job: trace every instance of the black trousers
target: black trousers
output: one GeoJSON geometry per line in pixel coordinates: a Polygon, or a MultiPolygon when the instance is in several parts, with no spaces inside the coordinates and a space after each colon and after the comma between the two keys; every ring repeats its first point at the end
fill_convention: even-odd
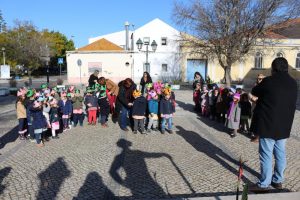
{"type": "Polygon", "coordinates": [[[139,127],[141,130],[142,131],[144,131],[145,127],[144,126],[144,119],[134,119],[134,131],[137,131],[139,127]]]}

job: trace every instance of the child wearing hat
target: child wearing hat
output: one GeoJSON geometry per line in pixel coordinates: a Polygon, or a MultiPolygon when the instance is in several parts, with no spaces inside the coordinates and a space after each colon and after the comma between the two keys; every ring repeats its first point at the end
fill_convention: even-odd
{"type": "Polygon", "coordinates": [[[75,93],[73,97],[71,99],[73,106],[73,117],[74,127],[76,127],[79,121],[79,125],[82,126],[83,126],[83,103],[84,99],[82,95],[81,97],[80,91],[79,89],[75,89],[75,93]]]}
{"type": "Polygon", "coordinates": [[[94,91],[90,88],[88,88],[86,92],[85,100],[84,102],[87,108],[88,112],[88,125],[96,125],[97,117],[98,104],[98,100],[96,96],[94,95],[94,91]]]}
{"type": "Polygon", "coordinates": [[[230,103],[230,107],[228,111],[227,116],[226,124],[227,128],[231,129],[232,131],[230,134],[230,135],[232,138],[236,136],[237,132],[237,131],[239,128],[240,123],[241,109],[239,101],[240,101],[240,94],[236,93],[235,93],[233,97],[233,101],[230,103]]]}
{"type": "Polygon", "coordinates": [[[34,132],[32,124],[32,112],[31,112],[34,102],[35,99],[34,98],[35,91],[31,89],[28,89],[26,93],[26,98],[25,103],[26,111],[27,127],[29,135],[28,136],[29,139],[34,142],[34,138],[35,138],[34,132]]]}
{"type": "Polygon", "coordinates": [[[168,126],[168,130],[171,135],[173,133],[172,126],[172,119],[175,112],[175,108],[173,104],[173,102],[171,98],[171,92],[170,88],[165,88],[163,91],[163,97],[160,101],[160,112],[162,120],[161,123],[161,133],[164,134],[165,132],[165,127],[167,122],[168,126]]]}
{"type": "Polygon", "coordinates": [[[132,117],[134,121],[134,128],[133,133],[136,134],[137,134],[138,129],[140,129],[142,134],[145,134],[145,131],[144,120],[146,112],[147,102],[146,98],[143,96],[139,90],[134,90],[133,92],[133,96],[135,100],[133,101],[132,112],[132,117]]]}
{"type": "Polygon", "coordinates": [[[110,111],[110,107],[109,102],[106,91],[106,86],[101,85],[99,89],[98,103],[100,108],[100,114],[98,122],[100,122],[102,127],[108,127],[107,122],[108,116],[110,111]]]}
{"type": "Polygon", "coordinates": [[[39,100],[35,100],[32,107],[30,110],[31,110],[32,120],[32,124],[36,141],[37,146],[39,147],[43,147],[44,145],[41,139],[42,139],[41,136],[43,132],[47,130],[47,123],[42,111],[42,104],[39,100]]]}
{"type": "Polygon", "coordinates": [[[151,97],[152,98],[148,101],[149,119],[147,130],[148,133],[151,133],[151,128],[153,128],[153,131],[157,131],[158,129],[158,104],[159,106],[158,99],[158,94],[153,90],[149,92],[149,94],[151,97]]]}
{"type": "Polygon", "coordinates": [[[65,130],[69,129],[69,119],[71,116],[73,110],[72,109],[72,105],[71,101],[67,98],[67,94],[64,90],[61,94],[61,100],[58,101],[59,110],[62,118],[63,126],[63,131],[67,131],[65,130]]]}
{"type": "Polygon", "coordinates": [[[52,135],[52,139],[57,139],[59,138],[56,133],[57,130],[59,130],[59,122],[60,120],[58,107],[57,103],[58,103],[56,99],[54,98],[50,100],[50,108],[51,106],[50,115],[51,131],[52,135]]]}
{"type": "Polygon", "coordinates": [[[25,129],[26,119],[26,114],[25,101],[25,97],[23,93],[19,91],[18,90],[17,97],[16,106],[17,118],[19,122],[18,131],[20,140],[24,140],[25,138],[25,134],[27,131],[26,127],[25,129]]]}

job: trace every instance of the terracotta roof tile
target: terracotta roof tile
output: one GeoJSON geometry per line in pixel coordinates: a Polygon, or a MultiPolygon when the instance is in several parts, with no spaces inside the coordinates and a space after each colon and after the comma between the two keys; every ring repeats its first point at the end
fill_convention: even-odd
{"type": "Polygon", "coordinates": [[[123,51],[124,49],[117,45],[103,38],[102,38],[90,44],[85,46],[78,49],[78,51],[123,51]]]}

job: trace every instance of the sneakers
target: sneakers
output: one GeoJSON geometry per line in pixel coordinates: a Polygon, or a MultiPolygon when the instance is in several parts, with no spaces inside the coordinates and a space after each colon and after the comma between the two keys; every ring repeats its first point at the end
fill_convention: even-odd
{"type": "Polygon", "coordinates": [[[159,130],[156,128],[154,128],[153,131],[157,132],[159,130]]]}
{"type": "Polygon", "coordinates": [[[22,134],[20,134],[19,137],[20,140],[25,140],[26,139],[24,135],[22,134]]]}
{"type": "Polygon", "coordinates": [[[151,129],[147,129],[147,133],[151,133],[151,129]]]}
{"type": "Polygon", "coordinates": [[[271,182],[271,186],[276,189],[282,189],[283,187],[282,188],[282,183],[279,183],[271,182]]]}
{"type": "Polygon", "coordinates": [[[165,130],[163,130],[162,129],[161,134],[165,134],[165,130]]]}
{"type": "Polygon", "coordinates": [[[129,129],[125,127],[126,128],[122,128],[123,131],[128,132],[129,130],[129,129]]]}
{"type": "Polygon", "coordinates": [[[59,139],[59,137],[57,136],[52,136],[52,139],[59,139]]]}
{"type": "Polygon", "coordinates": [[[169,134],[173,134],[175,132],[173,130],[169,130],[169,134]]]}
{"type": "Polygon", "coordinates": [[[137,133],[136,129],[134,132],[133,130],[133,134],[137,134],[137,133]]]}
{"type": "Polygon", "coordinates": [[[146,134],[146,132],[147,131],[143,130],[142,129],[141,134],[146,134]]]}

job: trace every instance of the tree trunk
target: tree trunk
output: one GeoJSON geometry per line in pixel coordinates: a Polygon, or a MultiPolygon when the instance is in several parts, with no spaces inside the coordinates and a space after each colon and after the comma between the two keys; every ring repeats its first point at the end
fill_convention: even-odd
{"type": "Polygon", "coordinates": [[[229,87],[231,86],[231,66],[227,66],[225,67],[224,68],[224,79],[223,77],[224,82],[228,88],[229,87]]]}

